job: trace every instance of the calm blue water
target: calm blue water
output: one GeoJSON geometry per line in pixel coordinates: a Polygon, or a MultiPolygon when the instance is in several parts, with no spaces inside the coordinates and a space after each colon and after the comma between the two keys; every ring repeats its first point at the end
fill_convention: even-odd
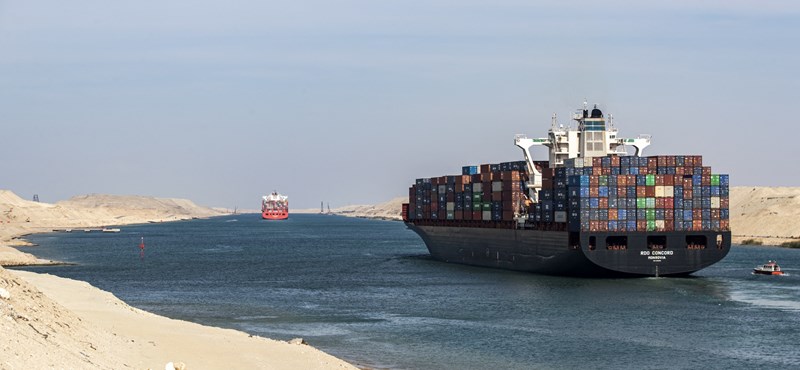
{"type": "Polygon", "coordinates": [[[311,345],[361,366],[398,369],[445,369],[706,368],[800,368],[800,250],[735,246],[727,259],[688,278],[610,279],[563,278],[454,265],[430,260],[420,239],[401,223],[318,215],[295,215],[283,222],[261,221],[258,215],[239,215],[206,220],[122,227],[122,233],[108,234],[76,232],[38,235],[28,238],[41,246],[27,249],[40,257],[72,262],[77,265],[28,269],[86,281],[111,292],[132,305],[165,316],[239,330],[275,339],[305,338],[311,345]],[[777,277],[751,275],[753,266],[775,258],[790,275],[777,277]],[[144,258],[139,257],[139,236],[144,236],[147,245],[144,258]]]}

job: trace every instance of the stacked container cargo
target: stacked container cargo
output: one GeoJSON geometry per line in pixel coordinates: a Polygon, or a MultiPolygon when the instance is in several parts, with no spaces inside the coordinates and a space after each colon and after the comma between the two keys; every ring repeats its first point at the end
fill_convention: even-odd
{"type": "Polygon", "coordinates": [[[712,174],[710,167],[703,167],[701,156],[673,156],[629,157],[607,156],[590,159],[576,158],[566,160],[563,167],[552,169],[542,164],[542,188],[538,194],[538,203],[529,204],[525,195],[528,168],[524,161],[463,167],[462,175],[418,179],[410,189],[408,213],[403,213],[411,220],[514,221],[517,215],[527,213],[529,222],[538,225],[565,225],[571,231],[608,232],[699,231],[730,231],[729,175],[712,174]]]}
{"type": "Polygon", "coordinates": [[[481,221],[513,221],[516,214],[523,210],[524,200],[523,190],[527,179],[527,164],[523,161],[494,164],[486,164],[479,166],[464,166],[461,175],[417,179],[415,184],[409,189],[409,203],[407,217],[411,220],[458,220],[481,221]]]}
{"type": "Polygon", "coordinates": [[[609,157],[592,158],[591,163],[584,163],[578,159],[565,160],[565,167],[557,170],[555,183],[559,183],[559,178],[565,177],[568,184],[569,201],[568,208],[568,230],[573,231],[613,232],[648,231],[729,231],[729,175],[711,174],[711,167],[702,167],[702,156],[609,157]]]}

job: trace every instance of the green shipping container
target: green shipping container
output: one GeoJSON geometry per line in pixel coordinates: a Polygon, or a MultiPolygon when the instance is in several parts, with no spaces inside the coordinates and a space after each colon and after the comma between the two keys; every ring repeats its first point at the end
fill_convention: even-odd
{"type": "Polygon", "coordinates": [[[646,219],[649,221],[654,221],[655,219],[655,209],[647,209],[646,212],[646,219]]]}
{"type": "Polygon", "coordinates": [[[655,198],[649,197],[644,199],[646,199],[646,208],[650,209],[654,209],[655,207],[655,198]]]}
{"type": "Polygon", "coordinates": [[[720,176],[718,175],[711,175],[711,185],[714,186],[719,186],[720,180],[720,176]]]}
{"type": "Polygon", "coordinates": [[[655,175],[648,174],[647,176],[646,174],[646,185],[649,186],[655,186],[655,175]]]}
{"type": "Polygon", "coordinates": [[[484,212],[487,211],[491,212],[491,203],[483,203],[482,205],[482,209],[484,212]]]}
{"type": "Polygon", "coordinates": [[[647,223],[647,231],[655,231],[656,229],[656,222],[653,220],[648,220],[647,223]]]}
{"type": "Polygon", "coordinates": [[[646,208],[646,198],[637,198],[636,200],[637,204],[637,208],[643,209],[646,208]]]}

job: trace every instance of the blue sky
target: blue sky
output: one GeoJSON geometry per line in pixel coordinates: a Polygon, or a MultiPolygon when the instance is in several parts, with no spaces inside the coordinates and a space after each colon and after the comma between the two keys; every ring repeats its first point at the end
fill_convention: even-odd
{"type": "Polygon", "coordinates": [[[414,178],[459,173],[461,166],[522,159],[521,151],[513,145],[513,135],[545,136],[553,112],[564,122],[585,98],[613,114],[622,135],[652,134],[654,143],[644,154],[700,154],[716,173],[730,173],[733,185],[799,186],[800,176],[793,163],[800,155],[800,147],[791,135],[800,87],[800,6],[790,1],[730,1],[646,3],[633,2],[439,1],[316,1],[287,2],[233,1],[70,1],[0,1],[0,189],[9,189],[28,199],[35,193],[48,203],[85,193],[135,194],[187,198],[206,205],[257,209],[260,196],[275,189],[289,196],[293,207],[310,208],[325,200],[333,206],[380,202],[406,193],[414,178]]]}

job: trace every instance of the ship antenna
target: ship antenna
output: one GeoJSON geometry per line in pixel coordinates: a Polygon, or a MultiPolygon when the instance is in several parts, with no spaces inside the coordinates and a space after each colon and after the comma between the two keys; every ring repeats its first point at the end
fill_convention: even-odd
{"type": "Polygon", "coordinates": [[[557,126],[557,116],[555,112],[552,115],[551,125],[552,129],[555,129],[557,126]]]}

